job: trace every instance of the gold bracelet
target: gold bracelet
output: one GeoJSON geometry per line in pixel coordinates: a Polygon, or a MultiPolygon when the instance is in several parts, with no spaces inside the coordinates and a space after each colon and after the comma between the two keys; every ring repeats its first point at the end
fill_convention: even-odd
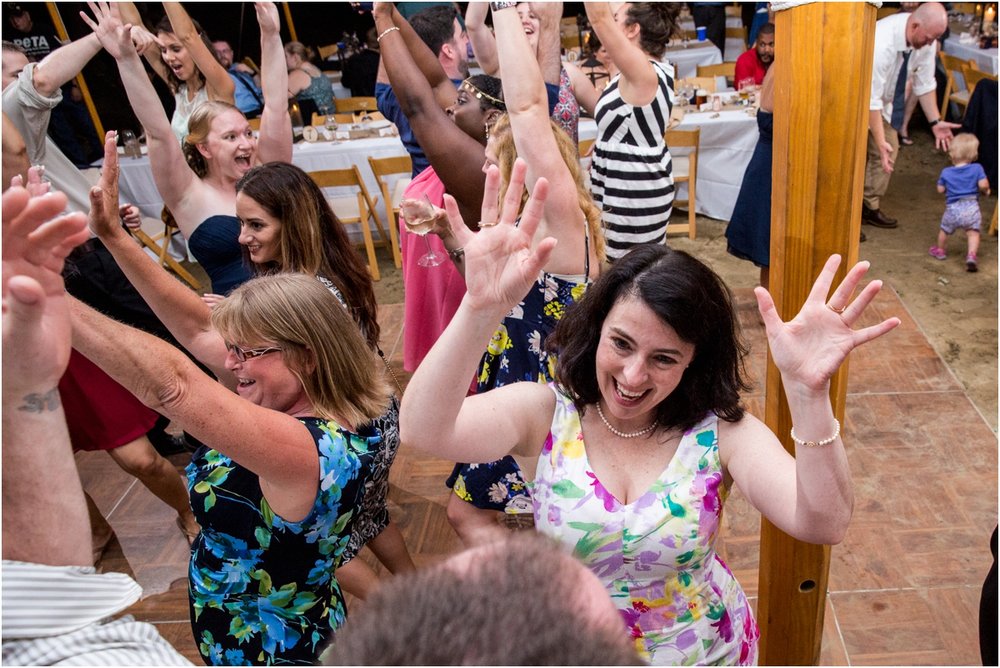
{"type": "Polygon", "coordinates": [[[399,31],[399,28],[396,26],[391,26],[385,30],[380,33],[377,37],[377,42],[381,42],[382,38],[392,31],[399,31]]]}
{"type": "Polygon", "coordinates": [[[797,438],[794,432],[794,426],[790,431],[790,436],[796,446],[815,447],[825,446],[834,442],[840,434],[840,425],[839,421],[835,419],[835,430],[833,435],[826,439],[818,441],[802,441],[801,439],[797,438]]]}

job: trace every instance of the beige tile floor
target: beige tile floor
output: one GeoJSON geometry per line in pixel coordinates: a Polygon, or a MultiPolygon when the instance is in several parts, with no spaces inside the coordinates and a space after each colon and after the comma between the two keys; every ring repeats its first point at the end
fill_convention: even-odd
{"type": "MultiPolygon", "coordinates": [[[[979,663],[977,625],[980,590],[990,563],[988,539],[997,521],[997,438],[891,290],[884,290],[868,319],[898,315],[904,323],[895,333],[857,352],[850,361],[849,392],[844,430],[857,497],[854,519],[845,541],[832,550],[821,663],[831,665],[966,665],[979,663]]],[[[119,536],[102,561],[104,569],[131,572],[145,589],[145,598],[130,610],[137,618],[152,621],[181,652],[198,662],[187,619],[186,584],[186,544],[167,509],[101,453],[82,453],[78,458],[84,482],[119,536]]],[[[403,448],[391,474],[391,508],[418,565],[432,562],[458,549],[459,542],[445,519],[446,491],[442,483],[452,465],[403,448]]],[[[759,515],[736,491],[728,501],[720,550],[755,603],[757,587],[759,515]]],[[[736,291],[741,320],[752,350],[747,366],[755,378],[762,378],[765,361],[763,330],[748,289],[736,291]]],[[[401,372],[402,304],[390,304],[380,310],[383,346],[405,384],[407,375],[401,372]]],[[[760,416],[763,403],[761,388],[746,397],[750,410],[760,416]]],[[[182,467],[183,455],[173,458],[182,467]]]]}

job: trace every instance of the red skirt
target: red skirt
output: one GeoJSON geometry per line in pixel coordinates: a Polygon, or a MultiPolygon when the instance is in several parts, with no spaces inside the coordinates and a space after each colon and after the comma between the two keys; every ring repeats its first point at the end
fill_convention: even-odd
{"type": "Polygon", "coordinates": [[[134,441],[151,430],[160,415],[147,407],[93,363],[74,349],[71,353],[68,368],[58,385],[74,451],[110,450],[134,441]]]}

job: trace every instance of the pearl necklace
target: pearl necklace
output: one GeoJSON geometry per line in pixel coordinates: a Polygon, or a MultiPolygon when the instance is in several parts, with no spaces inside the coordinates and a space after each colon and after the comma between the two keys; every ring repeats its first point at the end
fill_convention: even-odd
{"type": "Polygon", "coordinates": [[[601,420],[610,432],[617,436],[627,439],[635,438],[646,434],[654,430],[657,425],[657,421],[655,420],[647,427],[638,431],[627,433],[618,430],[611,425],[604,415],[599,402],[595,404],[597,412],[601,420]]]}

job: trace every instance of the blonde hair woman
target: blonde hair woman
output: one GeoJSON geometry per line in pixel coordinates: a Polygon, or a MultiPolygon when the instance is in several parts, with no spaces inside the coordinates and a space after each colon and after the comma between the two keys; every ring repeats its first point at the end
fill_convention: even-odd
{"type": "Polygon", "coordinates": [[[115,58],[132,108],[145,129],[154,180],[166,206],[171,212],[193,255],[209,275],[214,293],[224,294],[250,277],[249,270],[243,265],[241,249],[238,243],[239,223],[236,217],[235,184],[255,163],[275,160],[290,161],[292,154],[291,123],[287,107],[287,75],[283,60],[277,8],[273,3],[255,3],[257,18],[261,28],[262,80],[265,104],[258,143],[244,115],[232,105],[224,102],[206,102],[193,112],[189,120],[183,150],[177,142],[158,98],[129,37],[131,27],[123,24],[113,13],[107,2],[93,4],[95,20],[86,19],[105,49],[115,58]]]}

